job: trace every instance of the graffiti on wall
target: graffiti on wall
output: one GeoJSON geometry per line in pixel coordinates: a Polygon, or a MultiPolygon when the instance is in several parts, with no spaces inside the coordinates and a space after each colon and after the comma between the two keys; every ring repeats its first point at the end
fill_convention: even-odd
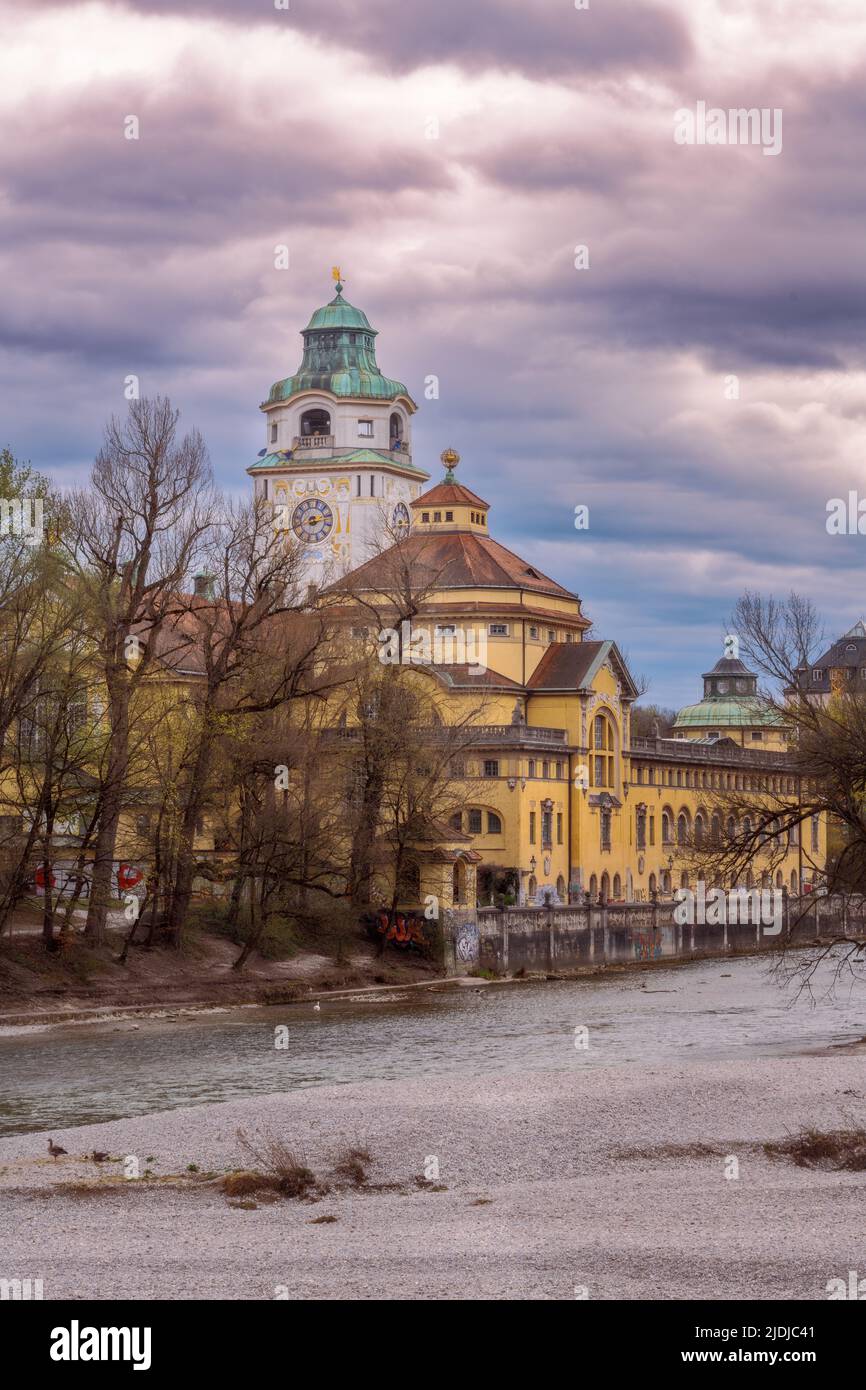
{"type": "Polygon", "coordinates": [[[478,959],[479,947],[479,930],[476,922],[466,922],[461,924],[458,930],[455,943],[455,952],[457,960],[466,963],[474,962],[478,959]]]}

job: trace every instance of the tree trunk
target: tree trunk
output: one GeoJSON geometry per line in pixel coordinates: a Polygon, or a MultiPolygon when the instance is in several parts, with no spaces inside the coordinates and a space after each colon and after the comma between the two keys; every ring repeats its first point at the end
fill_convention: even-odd
{"type": "Polygon", "coordinates": [[[182,931],[188,912],[192,893],[195,859],[194,843],[197,823],[204,801],[205,790],[210,769],[212,742],[211,734],[206,729],[199,744],[190,783],[181,830],[174,887],[167,924],[167,932],[172,945],[176,948],[180,948],[182,931]]]}

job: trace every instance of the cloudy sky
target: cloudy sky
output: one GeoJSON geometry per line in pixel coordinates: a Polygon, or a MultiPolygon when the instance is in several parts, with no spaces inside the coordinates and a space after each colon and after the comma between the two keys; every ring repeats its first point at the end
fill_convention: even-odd
{"type": "Polygon", "coordinates": [[[494,534],[580,594],[598,635],[616,639],[659,702],[678,705],[698,697],[698,674],[717,659],[726,617],[743,588],[812,594],[835,635],[863,612],[866,536],[826,534],[827,501],[854,491],[866,498],[866,371],[864,365],[866,10],[861,0],[588,0],[392,0],[172,0],[39,4],[4,1],[0,11],[1,445],[67,482],[84,476],[110,412],[123,410],[123,379],[136,373],[144,393],[166,392],[206,437],[219,479],[237,490],[265,437],[259,402],[300,361],[300,327],[331,294],[330,266],[344,267],[347,299],[365,309],[376,328],[381,369],[405,381],[418,402],[414,457],[435,473],[444,446],[460,450],[462,480],[492,502],[494,534]],[[782,152],[768,157],[759,145],[677,144],[674,113],[697,105],[782,111],[782,152]],[[589,531],[574,530],[575,505],[590,507],[589,531]],[[440,377],[439,401],[423,400],[427,375],[440,377]],[[274,269],[274,246],[289,246],[289,270],[274,269]],[[575,247],[588,247],[589,268],[575,268],[575,247]],[[139,140],[124,138],[129,115],[139,119],[139,140]]]}

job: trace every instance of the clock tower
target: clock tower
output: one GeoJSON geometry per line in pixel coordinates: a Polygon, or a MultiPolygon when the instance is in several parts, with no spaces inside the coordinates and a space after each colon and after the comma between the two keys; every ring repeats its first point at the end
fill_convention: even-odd
{"type": "Polygon", "coordinates": [[[345,301],[339,271],[335,268],[336,295],[328,304],[316,310],[303,332],[303,358],[295,374],[275,382],[261,408],[265,416],[266,442],[249,470],[257,496],[273,505],[276,524],[304,545],[310,581],[322,586],[370,559],[385,528],[410,527],[410,507],[430,475],[412,462],[411,418],[417,408],[403,383],[383,376],[376,361],[376,334],[364,312],[345,301]]]}

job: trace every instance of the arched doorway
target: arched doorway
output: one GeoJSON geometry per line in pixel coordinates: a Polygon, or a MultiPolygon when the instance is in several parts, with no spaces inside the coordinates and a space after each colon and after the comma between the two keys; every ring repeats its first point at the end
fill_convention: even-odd
{"type": "Polygon", "coordinates": [[[609,899],[610,893],[610,879],[606,870],[602,875],[601,879],[600,892],[602,898],[606,903],[609,899]]]}
{"type": "Polygon", "coordinates": [[[561,874],[557,877],[556,886],[557,897],[561,903],[565,901],[566,891],[566,887],[564,878],[561,874]]]}

